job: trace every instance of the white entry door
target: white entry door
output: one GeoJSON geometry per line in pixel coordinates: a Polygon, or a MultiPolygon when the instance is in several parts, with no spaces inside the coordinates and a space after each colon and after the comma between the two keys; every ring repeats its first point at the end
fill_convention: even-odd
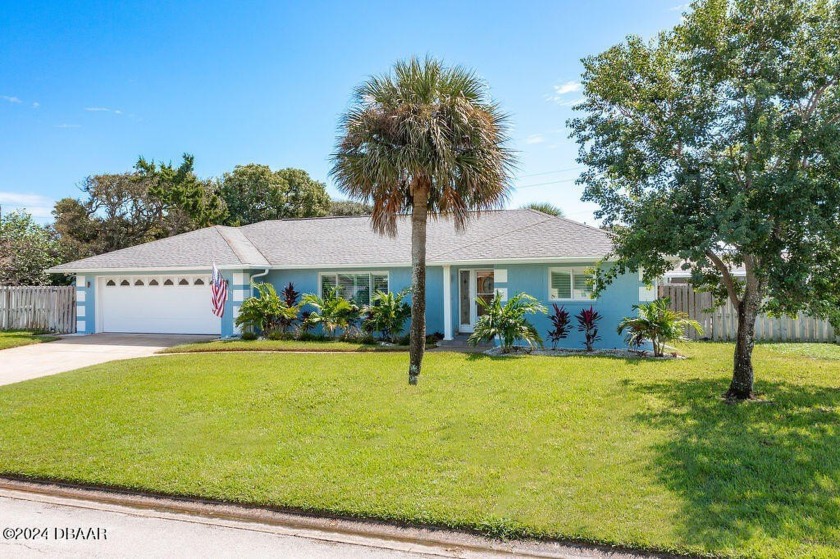
{"type": "Polygon", "coordinates": [[[212,313],[209,276],[154,276],[100,277],[97,287],[97,310],[100,314],[97,331],[103,332],[126,333],[209,334],[219,335],[221,331],[221,320],[212,313]]]}
{"type": "Polygon", "coordinates": [[[495,293],[494,284],[494,272],[491,268],[486,270],[478,269],[461,269],[459,273],[459,332],[472,333],[477,319],[485,312],[477,302],[477,298],[489,302],[493,299],[495,293]]]}

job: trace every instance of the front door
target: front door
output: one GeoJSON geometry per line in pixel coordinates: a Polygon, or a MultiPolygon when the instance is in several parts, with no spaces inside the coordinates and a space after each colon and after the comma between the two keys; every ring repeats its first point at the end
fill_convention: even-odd
{"type": "Polygon", "coordinates": [[[494,274],[493,270],[464,269],[459,271],[459,332],[473,332],[477,319],[484,314],[484,309],[476,303],[477,298],[489,302],[494,298],[494,274]]]}

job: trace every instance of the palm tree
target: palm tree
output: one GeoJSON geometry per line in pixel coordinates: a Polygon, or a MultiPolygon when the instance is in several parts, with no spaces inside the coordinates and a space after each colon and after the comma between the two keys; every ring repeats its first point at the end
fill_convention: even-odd
{"type": "Polygon", "coordinates": [[[508,194],[515,162],[512,151],[507,147],[508,133],[507,117],[490,98],[486,84],[471,71],[459,66],[447,67],[438,59],[398,61],[389,73],[369,78],[355,90],[353,104],[340,123],[340,132],[331,172],[339,189],[353,200],[372,204],[371,220],[373,228],[380,233],[396,236],[399,215],[410,214],[412,235],[412,292],[409,383],[416,384],[420,373],[425,344],[426,225],[429,217],[452,216],[456,229],[464,229],[471,212],[503,207],[508,194]]]}
{"type": "Polygon", "coordinates": [[[523,209],[529,209],[557,217],[564,217],[564,211],[559,207],[548,202],[532,202],[522,206],[523,209]]]}
{"type": "Polygon", "coordinates": [[[628,344],[632,347],[637,347],[647,340],[652,343],[655,357],[663,357],[665,345],[670,342],[688,339],[685,333],[688,328],[694,329],[697,333],[702,335],[703,329],[698,322],[690,318],[688,314],[670,309],[670,298],[659,298],[649,303],[642,303],[632,307],[639,312],[637,317],[627,317],[621,320],[617,329],[618,334],[628,331],[626,338],[628,344]]]}

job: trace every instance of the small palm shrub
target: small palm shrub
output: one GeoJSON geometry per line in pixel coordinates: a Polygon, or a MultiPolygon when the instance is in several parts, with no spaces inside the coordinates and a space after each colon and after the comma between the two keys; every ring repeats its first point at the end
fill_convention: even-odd
{"type": "Polygon", "coordinates": [[[603,316],[597,311],[595,311],[593,305],[588,309],[582,309],[575,317],[578,323],[578,331],[584,332],[584,346],[588,352],[593,351],[595,342],[600,341],[601,338],[598,332],[598,323],[603,316]]]}
{"type": "Polygon", "coordinates": [[[482,341],[491,341],[498,337],[501,342],[501,353],[510,353],[517,340],[522,340],[532,347],[537,346],[542,346],[542,339],[534,326],[524,316],[528,314],[546,313],[546,309],[533,297],[525,293],[519,293],[510,298],[507,303],[503,304],[498,291],[489,303],[482,299],[477,299],[477,303],[484,309],[485,313],[478,319],[473,333],[468,339],[468,344],[475,345],[482,341]]]}
{"type": "Polygon", "coordinates": [[[685,333],[686,328],[694,329],[699,335],[703,333],[702,328],[698,322],[689,318],[688,314],[670,309],[670,298],[662,298],[654,301],[632,306],[638,313],[638,317],[625,317],[618,325],[617,332],[621,334],[627,331],[625,339],[630,347],[639,347],[646,341],[651,341],[653,348],[654,356],[663,356],[666,343],[687,339],[685,333]]]}
{"type": "Polygon", "coordinates": [[[276,331],[282,331],[282,326],[285,321],[292,320],[297,316],[298,309],[296,306],[290,308],[278,295],[274,287],[269,283],[261,283],[254,286],[258,292],[258,296],[252,296],[243,301],[238,315],[235,321],[235,326],[252,331],[258,330],[266,335],[276,331]]]}
{"type": "Polygon", "coordinates": [[[328,289],[322,297],[312,294],[306,294],[302,299],[302,304],[311,306],[314,310],[309,311],[306,319],[308,327],[321,326],[326,334],[331,338],[335,338],[338,330],[346,331],[359,319],[359,308],[355,303],[340,296],[335,289],[328,289]]]}
{"type": "Polygon", "coordinates": [[[411,308],[405,300],[409,292],[408,288],[396,293],[387,293],[377,290],[372,298],[371,305],[366,308],[366,317],[363,324],[364,331],[370,333],[379,333],[382,339],[394,343],[402,332],[406,321],[411,316],[411,308]]]}
{"type": "Polygon", "coordinates": [[[553,306],[553,313],[548,316],[552,324],[552,328],[548,333],[553,348],[556,349],[558,342],[562,339],[566,339],[572,328],[570,314],[565,308],[554,303],[553,306]]]}

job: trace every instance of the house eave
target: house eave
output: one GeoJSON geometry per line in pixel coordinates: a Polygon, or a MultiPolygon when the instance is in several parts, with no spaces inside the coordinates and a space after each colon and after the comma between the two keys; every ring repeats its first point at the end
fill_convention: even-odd
{"type": "MultiPolygon", "coordinates": [[[[334,269],[403,268],[412,266],[410,261],[403,262],[343,263],[323,263],[280,265],[249,264],[217,265],[218,270],[262,270],[266,269],[275,270],[334,269]]],[[[428,260],[426,266],[474,266],[528,264],[576,263],[589,263],[593,261],[600,261],[604,257],[588,256],[576,256],[572,257],[514,258],[492,259],[446,260],[428,260]]],[[[211,270],[211,266],[171,266],[169,267],[151,267],[91,268],[66,268],[62,269],[50,268],[46,273],[67,274],[96,274],[117,273],[182,272],[211,270]]]]}
{"type": "MultiPolygon", "coordinates": [[[[65,268],[61,269],[51,268],[46,270],[46,273],[57,274],[90,274],[123,273],[179,272],[200,271],[208,271],[212,270],[212,266],[183,266],[171,267],[162,266],[160,267],[100,268],[65,268]]],[[[265,265],[217,265],[218,270],[266,269],[265,265]]]]}

